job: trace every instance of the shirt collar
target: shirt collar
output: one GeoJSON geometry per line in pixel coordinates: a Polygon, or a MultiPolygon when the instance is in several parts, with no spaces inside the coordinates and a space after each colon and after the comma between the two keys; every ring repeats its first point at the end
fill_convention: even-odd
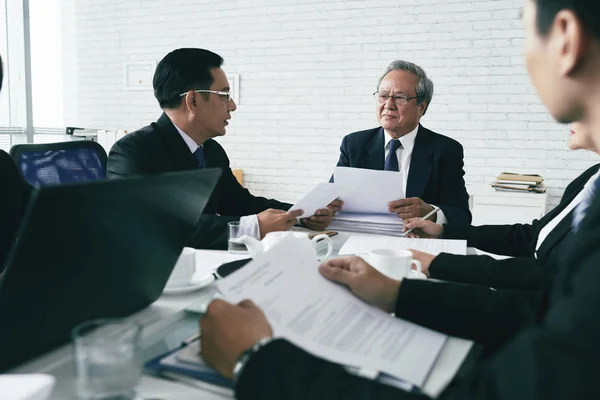
{"type": "Polygon", "coordinates": [[[203,145],[199,145],[189,136],[175,124],[173,122],[173,124],[180,135],[190,150],[191,153],[193,154],[199,147],[203,147],[203,145]]]}
{"type": "MultiPolygon", "coordinates": [[[[399,138],[401,144],[403,149],[411,153],[414,147],[415,141],[420,125],[419,123],[414,130],[403,136],[399,138]]],[[[389,142],[393,139],[386,131],[384,135],[385,144],[384,148],[388,149],[389,142]]]]}

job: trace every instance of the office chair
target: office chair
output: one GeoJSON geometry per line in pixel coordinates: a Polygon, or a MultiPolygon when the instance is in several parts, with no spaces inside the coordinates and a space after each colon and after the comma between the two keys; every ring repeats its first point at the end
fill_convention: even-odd
{"type": "Polygon", "coordinates": [[[92,181],[105,179],[106,175],[107,155],[104,149],[98,143],[87,140],[74,141],[40,144],[22,144],[14,145],[10,150],[10,154],[15,161],[24,179],[32,185],[36,187],[74,182],[92,181]]]}

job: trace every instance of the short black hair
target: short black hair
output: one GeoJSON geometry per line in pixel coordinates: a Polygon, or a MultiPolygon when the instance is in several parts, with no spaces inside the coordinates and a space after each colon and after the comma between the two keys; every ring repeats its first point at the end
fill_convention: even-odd
{"type": "Polygon", "coordinates": [[[538,31],[543,35],[548,34],[556,16],[561,10],[568,9],[575,13],[581,21],[587,31],[597,39],[600,39],[600,0],[535,0],[537,11],[536,23],[538,31]]]}
{"type": "Polygon", "coordinates": [[[182,99],[179,95],[193,89],[209,89],[214,80],[210,70],[214,68],[220,68],[223,63],[223,58],[215,53],[208,50],[196,48],[181,48],[173,51],[166,55],[159,63],[156,69],[153,79],[153,84],[154,94],[161,107],[165,109],[173,109],[180,106],[182,99]]]}

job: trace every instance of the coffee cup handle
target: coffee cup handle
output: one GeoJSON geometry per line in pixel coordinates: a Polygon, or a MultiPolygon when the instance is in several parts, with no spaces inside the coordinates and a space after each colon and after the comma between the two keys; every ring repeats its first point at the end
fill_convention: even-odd
{"type": "Polygon", "coordinates": [[[324,239],[327,241],[328,247],[327,253],[323,259],[324,260],[330,257],[333,251],[333,243],[331,239],[328,235],[324,234],[320,234],[315,236],[312,240],[316,247],[316,244],[319,240],[324,239]]]}
{"type": "Polygon", "coordinates": [[[420,261],[413,259],[411,261],[412,265],[413,263],[416,267],[416,269],[418,273],[422,273],[422,265],[420,261]]]}

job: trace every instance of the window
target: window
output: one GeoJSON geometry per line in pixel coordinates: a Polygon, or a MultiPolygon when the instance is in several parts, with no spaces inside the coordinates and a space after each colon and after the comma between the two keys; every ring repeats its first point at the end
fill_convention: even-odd
{"type": "Polygon", "coordinates": [[[24,64],[23,7],[20,1],[0,0],[0,53],[3,59],[4,77],[0,99],[0,148],[8,151],[13,144],[26,142],[25,130],[26,122],[26,113],[24,64]]]}

